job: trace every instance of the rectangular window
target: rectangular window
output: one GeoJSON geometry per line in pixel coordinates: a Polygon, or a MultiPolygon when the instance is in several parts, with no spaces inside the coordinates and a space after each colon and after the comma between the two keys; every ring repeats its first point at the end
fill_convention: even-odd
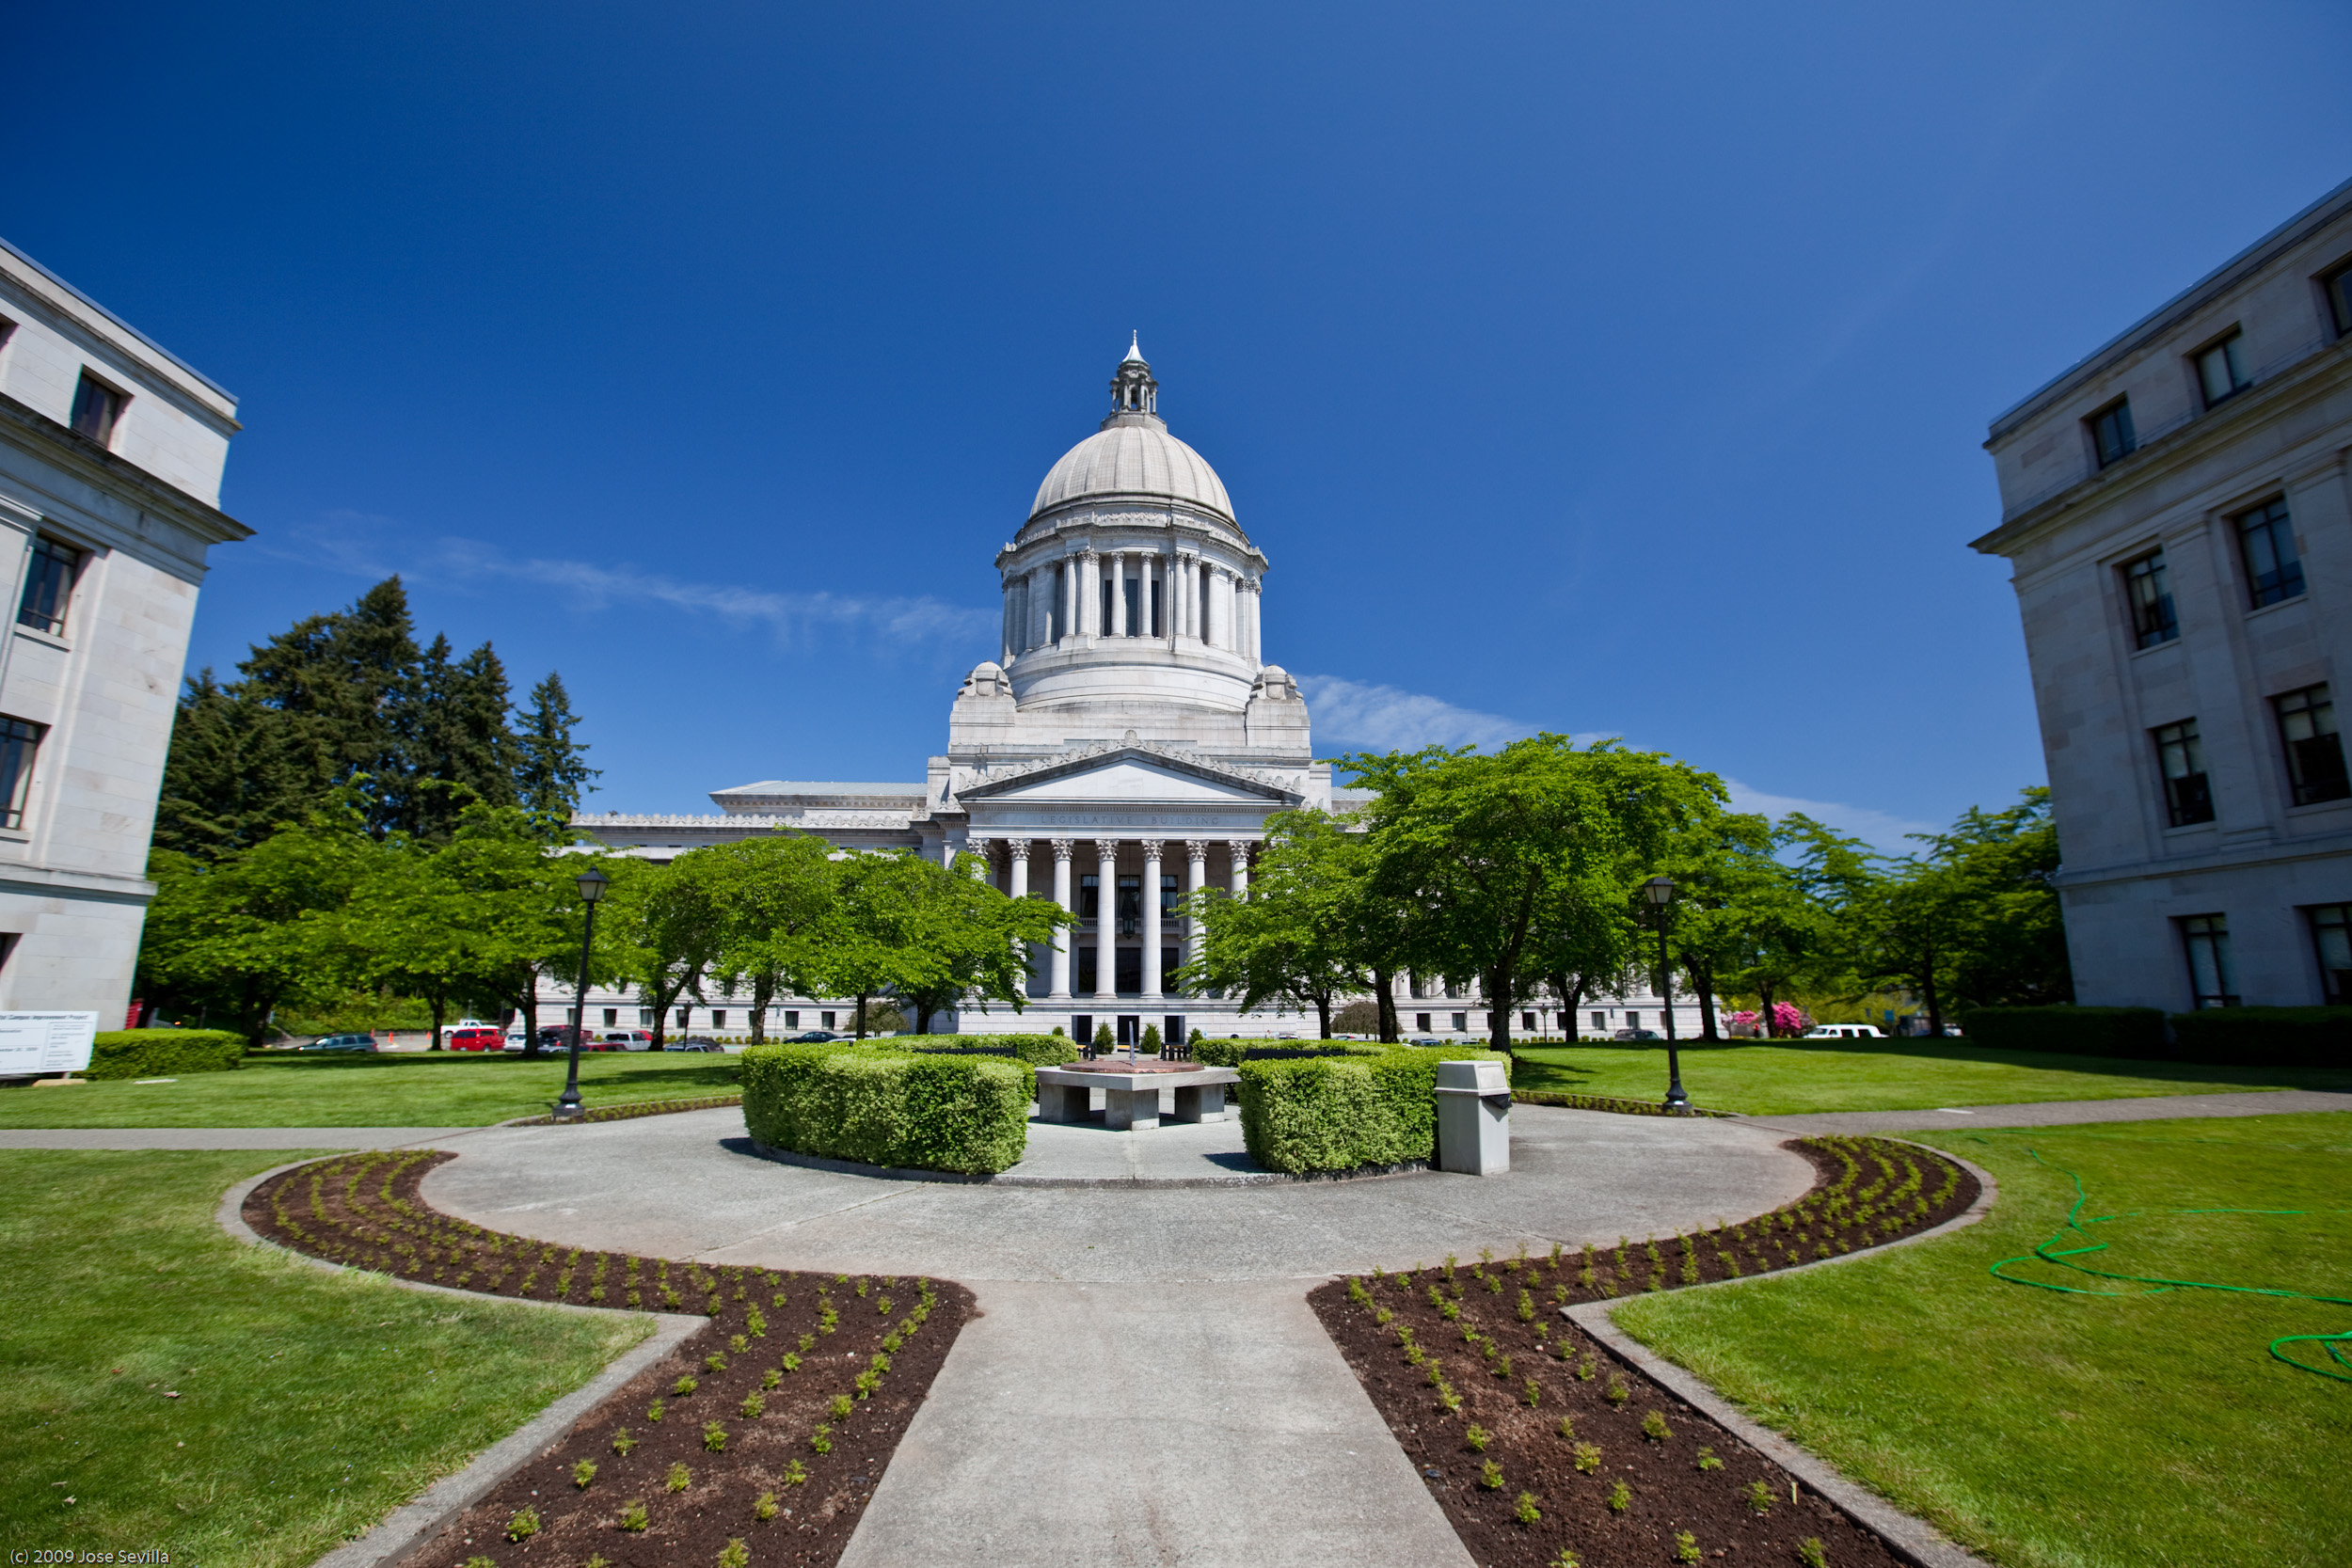
{"type": "Polygon", "coordinates": [[[689,1026],[691,1018],[691,1007],[681,1006],[676,1009],[676,1027],[683,1029],[689,1026]]]}
{"type": "Polygon", "coordinates": [[[1626,1028],[1639,1028],[1641,1013],[1634,1009],[1628,1009],[1626,1013],[1626,1028]]]}
{"type": "Polygon", "coordinates": [[[1179,916],[1182,896],[1177,877],[1165,875],[1161,878],[1160,899],[1161,913],[1164,924],[1179,916]]]}
{"type": "Polygon", "coordinates": [[[0,717],[0,828],[22,829],[36,756],[45,727],[17,719],[0,717]]]}
{"type": "Polygon", "coordinates": [[[1427,995],[1423,981],[1418,973],[1408,973],[1408,998],[1414,1000],[1426,999],[1427,995]]]}
{"type": "Polygon", "coordinates": [[[603,1022],[606,1027],[617,1026],[618,1008],[606,1008],[603,1012],[603,1022]]]}
{"type": "Polygon", "coordinates": [[[2304,578],[2285,503],[2282,497],[2238,516],[2237,523],[2252,608],[2259,608],[2299,595],[2304,590],[2304,578]]]}
{"type": "Polygon", "coordinates": [[[1139,994],[1141,990],[1142,966],[1142,950],[1137,947],[1120,947],[1116,950],[1114,968],[1114,988],[1117,992],[1124,994],[1139,994]]]}
{"type": "Polygon", "coordinates": [[[1459,982],[1448,976],[1443,985],[1444,997],[1449,1000],[1463,999],[1463,990],[1459,982]]]}
{"type": "Polygon", "coordinates": [[[1468,1029],[1468,1014],[1463,1012],[1455,1012],[1451,1015],[1451,1023],[1452,1031],[1457,1033],[1466,1033],[1468,1029]]]}
{"type": "Polygon", "coordinates": [[[1120,582],[1124,600],[1125,626],[1127,636],[1141,636],[1138,597],[1141,586],[1137,578],[1121,577],[1120,582]]]}
{"type": "Polygon", "coordinates": [[[798,1010],[786,1010],[783,1014],[783,1027],[789,1031],[798,1031],[801,1027],[798,1010]]]}
{"type": "Polygon", "coordinates": [[[2099,467],[2103,469],[2136,451],[2137,441],[2128,399],[2118,401],[2087,420],[2090,430],[2099,467]]]}
{"type": "Polygon", "coordinates": [[[1077,916],[1085,921],[1100,918],[1100,880],[1098,876],[1087,875],[1080,878],[1077,916]]]}
{"type": "Polygon", "coordinates": [[[1417,1034],[1426,1035],[1432,1032],[1431,1022],[1432,1015],[1427,1013],[1419,1013],[1415,1015],[1416,1021],[1415,1027],[1417,1034]]]}
{"type": "Polygon", "coordinates": [[[95,381],[85,372],[79,382],[72,405],[71,419],[72,429],[108,448],[126,400],[123,395],[95,381]]]}
{"type": "Polygon", "coordinates": [[[1096,948],[1090,945],[1078,948],[1075,953],[1077,976],[1074,989],[1082,995],[1091,995],[1098,991],[1096,948]]]}
{"type": "Polygon", "coordinates": [[[1120,876],[1117,879],[1116,930],[1119,936],[1134,936],[1140,934],[1141,923],[1140,915],[1142,896],[1140,877],[1120,876]]]}
{"type": "Polygon", "coordinates": [[[2179,923],[2184,939],[2192,987],[2193,1006],[2199,1009],[2236,1006],[2239,1000],[2234,989],[2234,976],[2225,916],[2219,913],[2184,918],[2179,923]]]}
{"type": "Polygon", "coordinates": [[[1521,1016],[1521,1027],[1528,1031],[1534,1031],[1537,1027],[1536,1015],[1533,1012],[1522,1011],[1521,1016]]]}
{"type": "Polygon", "coordinates": [[[1167,978],[1173,974],[1181,960],[1180,948],[1172,945],[1164,945],[1161,949],[1161,972],[1164,990],[1174,990],[1167,978]]]}
{"type": "Polygon", "coordinates": [[[2145,650],[2178,637],[2178,626],[2163,552],[2160,548],[2124,564],[2121,569],[2137,648],[2145,650]]]}
{"type": "Polygon", "coordinates": [[[20,602],[19,624],[55,635],[63,635],[74,582],[87,552],[45,536],[38,536],[34,542],[27,566],[24,587],[20,602]]]}
{"type": "Polygon", "coordinates": [[[2295,805],[2303,805],[2346,799],[2352,791],[2328,686],[2324,684],[2273,697],[2287,763],[2295,805]]]}
{"type": "Polygon", "coordinates": [[[1106,576],[1099,578],[1099,617],[1097,635],[1107,636],[1111,633],[1112,624],[1113,584],[1106,576]]]}
{"type": "Polygon", "coordinates": [[[715,1030],[724,1029],[726,1022],[727,1012],[723,1009],[712,1009],[710,1026],[715,1030]]]}
{"type": "Polygon", "coordinates": [[[2164,785],[2169,826],[2177,828],[2212,821],[2215,815],[2201,754],[2201,745],[2194,719],[2157,728],[2151,733],[2157,751],[2164,785]]]}
{"type": "Polygon", "coordinates": [[[836,1028],[836,1013],[833,1011],[822,1011],[820,1015],[820,1028],[826,1032],[834,1032],[836,1028]]]}
{"type": "Polygon", "coordinates": [[[2251,385],[2243,368],[2240,354],[2241,334],[2233,331],[2228,338],[2199,354],[2195,360],[2205,408],[2211,409],[2251,385]]]}
{"type": "Polygon", "coordinates": [[[2340,266],[2322,279],[2334,328],[2339,336],[2352,334],[2352,262],[2340,266]]]}
{"type": "Polygon", "coordinates": [[[655,1022],[655,1013],[653,1009],[645,1008],[640,1008],[638,1012],[637,1022],[640,1027],[651,1027],[655,1022]]]}
{"type": "Polygon", "coordinates": [[[1597,1030],[1607,1028],[1607,1014],[1605,1010],[1597,1009],[1592,1011],[1591,1016],[1592,1027],[1597,1030]]]}
{"type": "Polygon", "coordinates": [[[2352,1006],[2352,904],[2335,904],[2307,909],[2321,979],[2324,1002],[2329,1006],[2352,1006]]]}

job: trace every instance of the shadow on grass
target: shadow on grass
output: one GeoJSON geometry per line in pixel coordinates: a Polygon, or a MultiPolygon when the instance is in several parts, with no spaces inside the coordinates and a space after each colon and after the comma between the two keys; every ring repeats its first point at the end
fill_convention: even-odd
{"type": "MultiPolygon", "coordinates": [[[[565,1055],[555,1052],[532,1058],[517,1053],[437,1053],[384,1054],[286,1053],[246,1055],[242,1069],[312,1073],[492,1072],[528,1068],[562,1071],[566,1066],[565,1055]]],[[[738,1058],[720,1053],[587,1053],[580,1057],[581,1078],[605,1089],[711,1087],[719,1091],[732,1090],[738,1085],[738,1058]]]]}

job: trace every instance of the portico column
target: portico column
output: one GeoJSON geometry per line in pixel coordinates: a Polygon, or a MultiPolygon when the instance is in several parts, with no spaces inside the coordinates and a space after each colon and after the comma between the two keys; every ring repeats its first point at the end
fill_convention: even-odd
{"type": "MultiPolygon", "coordinates": [[[[1187,890],[1189,895],[1197,896],[1206,887],[1206,863],[1210,841],[1189,840],[1185,845],[1189,864],[1187,890]]],[[[1185,937],[1184,961],[1189,964],[1199,962],[1201,956],[1200,928],[1200,923],[1196,916],[1187,915],[1184,927],[1185,937]]]]}
{"type": "MultiPolygon", "coordinates": [[[[1027,897],[1027,865],[1029,843],[1026,839],[1016,838],[1005,842],[1008,863],[1008,895],[1017,900],[1027,897]]],[[[1035,956],[1030,943],[1022,941],[1016,944],[1024,964],[1025,977],[1021,990],[1025,996],[1030,993],[1028,976],[1033,975],[1035,956]]]]}
{"type": "Polygon", "coordinates": [[[1097,998],[1106,1003],[1116,1002],[1117,905],[1117,840],[1097,840],[1095,845],[1098,858],[1097,998]]]}
{"type": "MultiPolygon", "coordinates": [[[[1054,934],[1049,967],[1050,997],[1066,1002],[1071,998],[1070,974],[1070,946],[1073,927],[1066,926],[1057,928],[1054,934]]],[[[1071,862],[1074,846],[1072,840],[1057,838],[1050,841],[1055,862],[1053,877],[1053,895],[1056,904],[1066,912],[1073,911],[1071,862]]]]}
{"type": "Polygon", "coordinates": [[[1143,858],[1141,921],[1141,993],[1146,1002],[1161,999],[1163,980],[1161,970],[1161,910],[1160,888],[1163,842],[1155,838],[1143,840],[1143,858]]]}
{"type": "Polygon", "coordinates": [[[1248,843],[1236,841],[1231,845],[1232,866],[1231,877],[1231,890],[1232,897],[1239,899],[1247,896],[1249,878],[1249,847],[1248,843]]]}
{"type": "Polygon", "coordinates": [[[1111,625],[1108,629],[1109,635],[1122,638],[1129,635],[1124,587],[1127,552],[1115,550],[1106,556],[1110,574],[1111,625]]]}

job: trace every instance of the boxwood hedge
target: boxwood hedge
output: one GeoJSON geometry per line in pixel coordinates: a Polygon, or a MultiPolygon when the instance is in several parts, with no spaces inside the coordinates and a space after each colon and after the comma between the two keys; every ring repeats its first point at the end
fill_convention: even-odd
{"type": "Polygon", "coordinates": [[[176,1076],[240,1069],[247,1043],[242,1035],[230,1031],[163,1029],[132,1030],[97,1033],[90,1064],[85,1077],[94,1080],[176,1076]]]}
{"type": "Polygon", "coordinates": [[[2020,1051],[2162,1060],[2173,1054],[2165,1035],[2165,1014],[2157,1008],[2064,1006],[1975,1008],[1961,1020],[1967,1038],[1976,1045],[2020,1051]]]}
{"type": "Polygon", "coordinates": [[[2352,1067],[2352,1007],[2236,1007],[2210,1009],[2173,1015],[2171,1022],[2179,1060],[2195,1064],[2257,1067],[2352,1067]]]}
{"type": "Polygon", "coordinates": [[[921,1053],[967,1051],[981,1048],[1010,1048],[1028,1067],[1066,1065],[1079,1060],[1080,1053],[1075,1043],[1064,1036],[1011,1035],[963,1035],[899,1037],[884,1043],[893,1048],[921,1053]]]}
{"type": "Polygon", "coordinates": [[[1377,1055],[1391,1048],[1373,1043],[1315,1039],[1302,1040],[1261,1038],[1201,1039],[1193,1044],[1193,1060],[1208,1066],[1237,1067],[1248,1052],[1279,1049],[1308,1054],[1335,1056],[1377,1055]]]}
{"type": "Polygon", "coordinates": [[[950,1055],[883,1047],[829,1044],[754,1046],[739,1056],[745,1123],[754,1141],[781,1149],[883,1166],[992,1175],[1014,1164],[1025,1152],[1027,1117],[1035,1090],[1035,1070],[1021,1061],[992,1055],[950,1055]]]}
{"type": "Polygon", "coordinates": [[[1333,1172],[1428,1161],[1434,1157],[1436,1137],[1434,1088],[1439,1060],[1489,1059],[1503,1062],[1506,1078],[1511,1068],[1507,1055],[1470,1046],[1372,1048],[1371,1053],[1274,1060],[1242,1060],[1236,1068],[1245,1145],[1252,1158],[1266,1169],[1294,1174],[1333,1172]]]}

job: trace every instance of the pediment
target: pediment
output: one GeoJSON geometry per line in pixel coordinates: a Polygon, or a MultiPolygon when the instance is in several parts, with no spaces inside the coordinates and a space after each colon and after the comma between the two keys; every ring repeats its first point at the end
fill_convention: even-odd
{"type": "Polygon", "coordinates": [[[1026,766],[1007,774],[985,776],[956,790],[959,800],[969,802],[1086,802],[1184,805],[1295,806],[1303,798],[1271,780],[1192,755],[1141,743],[1111,743],[1062,757],[1026,766]]]}

